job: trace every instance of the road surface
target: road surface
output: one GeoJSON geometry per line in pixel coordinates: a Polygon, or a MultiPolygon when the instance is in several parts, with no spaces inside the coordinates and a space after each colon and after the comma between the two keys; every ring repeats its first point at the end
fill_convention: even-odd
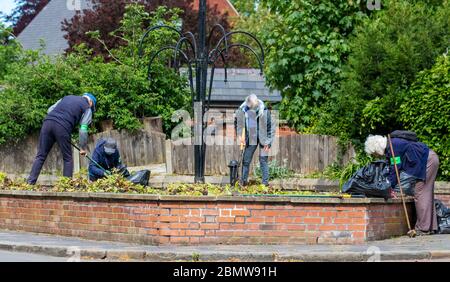
{"type": "Polygon", "coordinates": [[[43,255],[29,253],[15,252],[4,251],[0,251],[0,262],[66,262],[68,258],[59,257],[55,257],[43,255]]]}

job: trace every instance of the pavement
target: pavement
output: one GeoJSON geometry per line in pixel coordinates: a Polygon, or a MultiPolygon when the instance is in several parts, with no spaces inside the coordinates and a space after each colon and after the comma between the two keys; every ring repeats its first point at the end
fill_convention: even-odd
{"type": "MultiPolygon", "coordinates": [[[[431,261],[450,261],[450,235],[437,235],[412,238],[402,237],[379,241],[375,241],[360,245],[215,245],[185,246],[163,245],[159,246],[141,245],[136,245],[124,243],[86,240],[78,238],[9,231],[0,231],[0,251],[6,253],[6,260],[17,252],[18,259],[23,258],[42,260],[64,258],[64,261],[87,261],[91,260],[98,261],[431,261]],[[27,253],[25,257],[23,253],[27,253]]],[[[3,259],[0,252],[0,261],[3,259]]]]}

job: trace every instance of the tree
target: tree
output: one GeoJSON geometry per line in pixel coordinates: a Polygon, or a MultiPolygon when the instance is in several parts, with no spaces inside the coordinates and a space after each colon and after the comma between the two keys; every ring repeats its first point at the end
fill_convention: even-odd
{"type": "MultiPolygon", "coordinates": [[[[66,33],[65,38],[68,40],[69,46],[68,52],[74,51],[75,46],[83,43],[93,50],[93,55],[101,55],[108,59],[111,59],[106,49],[111,49],[126,44],[119,34],[112,35],[111,32],[117,29],[124,14],[126,5],[132,2],[138,2],[145,6],[145,10],[149,13],[156,10],[156,8],[163,5],[169,8],[176,8],[181,10],[180,16],[182,20],[182,30],[197,33],[198,23],[198,11],[193,8],[194,0],[185,0],[181,1],[175,0],[138,1],[126,0],[119,0],[115,1],[105,0],[92,0],[93,4],[93,9],[77,13],[72,19],[65,20],[63,24],[63,29],[66,33]],[[98,31],[101,42],[96,38],[92,38],[88,33],[92,31],[98,31]]],[[[217,23],[222,24],[226,30],[230,29],[230,24],[228,20],[228,14],[221,13],[216,6],[208,6],[207,21],[210,28],[217,23]]],[[[230,57],[231,64],[245,64],[245,57],[239,52],[235,51],[230,57]]],[[[217,40],[222,34],[216,32],[212,41],[217,40]]],[[[148,27],[148,22],[143,24],[148,27]]]]}
{"type": "MultiPolygon", "coordinates": [[[[269,85],[282,91],[283,99],[281,106],[281,114],[286,119],[299,131],[304,131],[308,129],[319,114],[318,110],[322,104],[326,102],[335,91],[339,84],[343,65],[349,52],[348,39],[354,28],[365,16],[360,6],[360,1],[337,0],[295,0],[291,1],[273,0],[262,0],[263,7],[261,11],[265,18],[255,25],[261,30],[258,34],[262,39],[267,50],[266,67],[266,74],[269,85]]],[[[255,21],[259,20],[254,16],[255,21]]]]}
{"type": "Polygon", "coordinates": [[[11,28],[7,28],[0,22],[0,82],[5,74],[10,64],[16,61],[19,57],[20,51],[20,46],[14,38],[11,28]]]}
{"type": "Polygon", "coordinates": [[[316,126],[316,132],[338,135],[347,139],[363,140],[368,134],[385,134],[395,129],[403,128],[403,124],[399,110],[401,105],[407,98],[405,94],[419,72],[432,67],[436,57],[444,52],[450,41],[450,5],[448,1],[436,2],[434,6],[425,1],[393,1],[386,1],[383,9],[374,13],[359,26],[349,44],[351,52],[343,74],[344,79],[339,89],[330,101],[323,106],[319,120],[316,126]]]}
{"type": "MultiPolygon", "coordinates": [[[[161,23],[172,25],[179,19],[178,14],[174,11],[159,7],[151,14],[146,13],[142,5],[130,4],[125,9],[124,17],[115,33],[120,34],[126,44],[107,51],[114,59],[106,62],[102,56],[93,56],[92,51],[82,44],[76,47],[73,52],[64,56],[51,57],[41,54],[37,51],[21,51],[18,59],[9,64],[8,71],[0,83],[5,87],[0,93],[3,107],[0,113],[0,144],[12,139],[18,140],[39,128],[49,106],[65,95],[89,92],[95,93],[99,101],[95,116],[93,129],[98,128],[100,120],[113,119],[115,128],[134,130],[142,126],[139,119],[146,116],[162,116],[166,132],[170,129],[172,112],[190,105],[190,96],[186,86],[186,80],[170,69],[165,68],[162,61],[157,61],[152,81],[148,81],[146,64],[138,58],[137,43],[145,31],[143,27],[144,23],[151,24],[161,23]]],[[[162,33],[152,35],[149,39],[153,44],[146,44],[146,54],[156,50],[166,44],[171,37],[167,30],[162,33]]],[[[170,52],[167,56],[174,54],[170,52]]]]}
{"type": "Polygon", "coordinates": [[[260,0],[232,0],[230,1],[242,17],[247,17],[254,13],[257,9],[260,3],[260,0]]]}
{"type": "Polygon", "coordinates": [[[15,0],[16,4],[16,8],[13,10],[11,14],[4,16],[5,20],[12,23],[13,28],[13,32],[16,36],[20,34],[34,18],[48,3],[51,0],[15,0]]]}
{"type": "Polygon", "coordinates": [[[439,56],[435,65],[430,69],[420,72],[410,89],[406,92],[405,101],[400,108],[400,118],[407,128],[416,132],[422,142],[426,143],[429,147],[436,151],[439,156],[440,162],[440,174],[444,180],[450,180],[450,58],[447,55],[443,56],[439,56]]]}

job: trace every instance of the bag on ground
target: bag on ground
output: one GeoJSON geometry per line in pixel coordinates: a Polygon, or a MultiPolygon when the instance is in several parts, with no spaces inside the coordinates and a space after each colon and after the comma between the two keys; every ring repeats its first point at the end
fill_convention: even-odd
{"type": "Polygon", "coordinates": [[[388,179],[389,171],[389,166],[387,161],[382,160],[378,160],[373,162],[366,166],[360,169],[343,185],[342,192],[357,195],[363,195],[367,197],[380,197],[386,199],[390,197],[390,189],[391,185],[388,179]]]}
{"type": "MultiPolygon", "coordinates": [[[[415,186],[417,179],[413,176],[410,175],[403,171],[400,174],[400,181],[404,195],[413,196],[414,196],[415,186]]],[[[395,192],[400,193],[400,188],[398,184],[394,187],[394,190],[395,192]]]]}
{"type": "Polygon", "coordinates": [[[150,172],[150,170],[142,170],[133,174],[127,178],[129,181],[135,184],[146,186],[150,185],[149,184],[150,172]]]}
{"type": "Polygon", "coordinates": [[[438,233],[443,234],[450,234],[450,209],[443,204],[440,200],[435,200],[434,202],[436,210],[436,214],[438,221],[439,228],[438,233]]]}

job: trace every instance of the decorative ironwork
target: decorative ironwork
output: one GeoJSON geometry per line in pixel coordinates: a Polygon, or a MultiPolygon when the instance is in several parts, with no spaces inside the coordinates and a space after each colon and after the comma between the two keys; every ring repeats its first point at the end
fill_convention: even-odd
{"type": "Polygon", "coordinates": [[[228,78],[227,69],[227,64],[230,50],[237,48],[242,48],[250,51],[255,57],[259,66],[262,76],[265,55],[263,47],[260,41],[253,34],[243,31],[235,31],[227,32],[223,26],[219,24],[215,24],[211,29],[207,37],[206,18],[207,7],[206,0],[200,0],[199,9],[198,38],[191,32],[183,32],[169,25],[161,25],[150,27],[145,33],[141,39],[139,46],[139,57],[144,58],[144,48],[146,38],[153,32],[163,29],[167,29],[172,31],[178,35],[178,39],[175,45],[165,46],[152,54],[148,64],[148,79],[152,79],[151,72],[154,62],[163,52],[173,50],[172,65],[178,72],[181,65],[186,65],[192,98],[194,113],[194,120],[195,132],[200,134],[195,137],[194,151],[195,183],[204,183],[205,154],[206,146],[203,138],[206,125],[204,118],[205,113],[209,110],[215,70],[220,60],[223,64],[225,72],[225,84],[228,78]],[[236,34],[239,34],[248,38],[253,41],[259,47],[259,52],[249,45],[242,43],[230,43],[230,37],[236,34]],[[214,45],[212,40],[216,32],[220,32],[221,36],[219,40],[214,45]],[[211,66],[208,91],[207,88],[208,66],[211,66]]]}

